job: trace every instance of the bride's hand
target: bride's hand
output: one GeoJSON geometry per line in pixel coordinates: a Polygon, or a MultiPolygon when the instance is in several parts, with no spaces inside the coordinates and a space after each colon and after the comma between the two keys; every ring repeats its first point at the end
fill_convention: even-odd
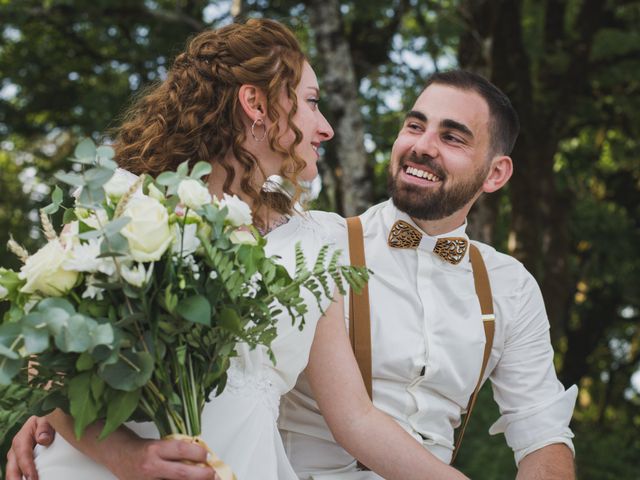
{"type": "Polygon", "coordinates": [[[194,464],[203,464],[207,461],[207,450],[197,445],[178,440],[156,440],[138,439],[131,448],[123,448],[123,454],[113,458],[111,471],[121,480],[154,480],[158,479],[175,480],[189,479],[198,480],[220,480],[213,468],[194,464]],[[193,462],[193,464],[184,462],[193,462]]]}
{"type": "Polygon", "coordinates": [[[24,477],[33,480],[38,480],[37,470],[35,466],[33,449],[36,444],[47,446],[53,441],[55,431],[51,426],[45,417],[41,417],[31,416],[13,438],[11,447],[7,454],[6,477],[7,480],[20,480],[24,477]]]}

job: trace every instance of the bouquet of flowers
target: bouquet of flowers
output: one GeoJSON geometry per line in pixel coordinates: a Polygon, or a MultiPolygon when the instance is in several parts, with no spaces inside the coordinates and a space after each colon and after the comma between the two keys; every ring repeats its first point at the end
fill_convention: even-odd
{"type": "Polygon", "coordinates": [[[173,434],[199,435],[201,412],[210,393],[224,390],[227,368],[239,342],[268,348],[276,333],[275,316],[286,311],[302,329],[306,307],[300,291],[307,288],[318,302],[332,296],[331,285],[343,291],[344,279],[358,290],[368,278],[366,270],[338,265],[339,254],[324,246],[310,269],[300,247],[296,244],[296,270],[293,276],[272,257],[265,256],[265,241],[252,225],[250,208],[236,197],[213,198],[200,178],[210,172],[210,165],[201,161],[190,170],[186,161],[174,172],[166,172],[153,179],[117,169],[111,147],[97,147],[87,139],[75,149],[75,169],[55,177],[74,188],[75,204],[71,209],[63,206],[63,190],[56,186],[51,203],[41,211],[41,222],[48,243],[32,255],[12,240],[8,246],[24,263],[19,272],[0,268],[0,300],[10,304],[0,327],[0,384],[4,389],[25,386],[37,390],[39,413],[61,408],[73,417],[78,437],[91,422],[104,419],[103,438],[129,419],[153,421],[163,437],[173,434]],[[64,208],[62,233],[57,233],[48,217],[64,208]]]}

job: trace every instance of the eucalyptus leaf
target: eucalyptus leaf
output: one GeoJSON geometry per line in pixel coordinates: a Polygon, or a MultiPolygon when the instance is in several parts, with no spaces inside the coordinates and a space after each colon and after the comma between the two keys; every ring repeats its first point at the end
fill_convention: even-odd
{"type": "Polygon", "coordinates": [[[133,391],[145,385],[149,380],[153,371],[154,363],[153,359],[149,353],[145,352],[134,352],[129,350],[127,351],[120,351],[118,360],[115,363],[101,367],[99,373],[108,385],[117,390],[129,391],[133,391]]]}
{"type": "Polygon", "coordinates": [[[96,167],[85,171],[85,177],[86,183],[89,188],[94,189],[101,187],[110,180],[113,175],[113,170],[107,168],[101,167],[96,167]]]}
{"type": "Polygon", "coordinates": [[[76,314],[69,317],[64,323],[58,334],[54,337],[56,346],[63,352],[67,353],[72,352],[82,353],[91,349],[93,345],[90,333],[90,328],[91,322],[96,323],[95,321],[80,314],[76,314]]]}
{"type": "Polygon", "coordinates": [[[75,309],[71,303],[67,300],[62,298],[57,298],[53,297],[51,298],[47,298],[39,302],[36,308],[37,311],[43,313],[48,314],[50,309],[54,308],[63,310],[69,315],[76,313],[75,309]]]}
{"type": "MultiPolygon", "coordinates": [[[[111,159],[115,156],[115,152],[113,148],[109,146],[104,146],[104,145],[97,148],[95,153],[97,157],[99,157],[101,166],[106,166],[104,162],[111,159]]],[[[113,167],[112,170],[116,170],[113,167]]]]}
{"type": "Polygon", "coordinates": [[[121,231],[121,229],[125,227],[131,220],[131,217],[120,217],[110,222],[104,227],[104,231],[107,236],[111,236],[121,231]]]}
{"type": "Polygon", "coordinates": [[[74,151],[74,154],[77,159],[93,159],[96,154],[96,147],[93,141],[89,138],[85,138],[77,145],[74,151]]]}
{"type": "Polygon", "coordinates": [[[66,184],[79,187],[84,186],[86,182],[82,176],[78,174],[72,173],[59,172],[54,175],[56,179],[66,184]]]}
{"type": "Polygon", "coordinates": [[[12,379],[18,374],[24,363],[24,359],[11,359],[7,357],[1,356],[0,359],[0,385],[8,385],[12,383],[12,379]]]}
{"type": "Polygon", "coordinates": [[[188,176],[189,164],[189,160],[182,162],[178,167],[176,171],[178,177],[183,178],[188,176]]]}
{"type": "Polygon", "coordinates": [[[196,163],[191,172],[190,177],[193,178],[198,179],[203,176],[211,173],[212,167],[210,163],[201,161],[196,163]]]}

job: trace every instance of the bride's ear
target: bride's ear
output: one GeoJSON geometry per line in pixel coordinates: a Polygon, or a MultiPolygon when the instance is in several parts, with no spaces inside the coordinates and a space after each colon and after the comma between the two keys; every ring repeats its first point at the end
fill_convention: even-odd
{"type": "Polygon", "coordinates": [[[243,84],[238,91],[238,98],[241,106],[244,112],[252,123],[258,119],[264,120],[266,113],[266,98],[261,89],[253,85],[247,84],[243,84]]]}

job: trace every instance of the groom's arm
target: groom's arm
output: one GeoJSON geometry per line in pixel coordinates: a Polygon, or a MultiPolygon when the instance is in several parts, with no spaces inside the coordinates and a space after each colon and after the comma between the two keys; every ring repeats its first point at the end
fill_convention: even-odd
{"type": "Polygon", "coordinates": [[[374,407],[369,398],[349,342],[343,317],[343,301],[341,297],[329,307],[317,326],[306,371],[313,393],[335,439],[352,455],[384,478],[408,480],[467,479],[463,474],[439,460],[399,426],[394,420],[374,407]]]}
{"type": "Polygon", "coordinates": [[[544,447],[529,454],[522,459],[519,465],[518,472],[516,480],[575,480],[575,471],[572,451],[565,444],[553,444],[544,447]]]}

